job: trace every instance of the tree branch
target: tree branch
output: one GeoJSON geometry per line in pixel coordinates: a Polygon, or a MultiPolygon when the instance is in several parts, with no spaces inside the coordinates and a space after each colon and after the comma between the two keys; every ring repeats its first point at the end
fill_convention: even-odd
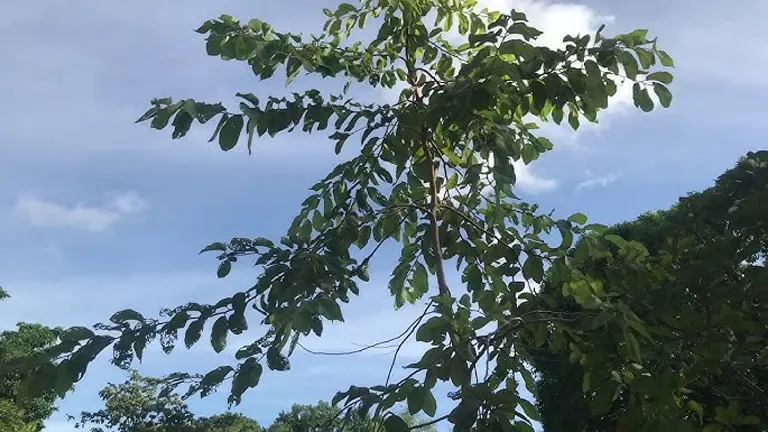
{"type": "Polygon", "coordinates": [[[410,427],[410,430],[415,430],[429,426],[438,423],[447,419],[448,418],[450,414],[447,414],[432,420],[422,423],[414,425],[410,427]]]}

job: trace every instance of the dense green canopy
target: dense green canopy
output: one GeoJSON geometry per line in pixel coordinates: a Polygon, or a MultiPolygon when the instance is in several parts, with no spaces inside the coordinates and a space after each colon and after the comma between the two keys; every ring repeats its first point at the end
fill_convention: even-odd
{"type": "MultiPolygon", "coordinates": [[[[600,278],[609,297],[626,303],[650,329],[650,339],[636,341],[652,374],[662,379],[653,385],[678,385],[688,390],[686,403],[693,417],[704,416],[697,423],[711,425],[709,430],[751,430],[748,425],[768,420],[768,273],[765,268],[768,233],[768,150],[743,157],[737,165],[720,176],[712,188],[685,196],[669,210],[644,214],[635,220],[614,225],[607,232],[642,244],[650,255],[651,268],[629,269],[620,262],[594,258],[584,264],[584,270],[600,278]],[[620,270],[624,276],[621,280],[613,276],[620,270]]],[[[614,362],[609,351],[603,359],[581,358],[567,354],[555,355],[541,348],[533,365],[538,373],[539,406],[546,432],[615,431],[617,425],[639,413],[633,411],[635,381],[631,365],[614,362]],[[616,379],[610,393],[583,393],[582,384],[591,377],[583,372],[582,363],[591,361],[606,362],[606,374],[614,374],[616,379]]],[[[555,297],[560,310],[574,313],[584,309],[573,301],[562,296],[557,285],[545,283],[542,292],[555,297]]],[[[576,255],[595,239],[584,239],[573,249],[576,255]]]]}
{"type": "MultiPolygon", "coordinates": [[[[17,371],[4,376],[0,383],[0,431],[28,428],[32,430],[41,430],[45,419],[49,417],[53,411],[57,396],[52,389],[30,398],[20,398],[20,391],[24,391],[20,385],[29,374],[21,371],[17,371]],[[8,424],[15,424],[12,429],[8,424]]],[[[52,329],[38,324],[20,323],[15,330],[0,331],[0,365],[8,362],[13,359],[31,355],[54,344],[57,340],[60,329],[52,329]]],[[[8,296],[0,287],[0,300],[8,296]]]]}

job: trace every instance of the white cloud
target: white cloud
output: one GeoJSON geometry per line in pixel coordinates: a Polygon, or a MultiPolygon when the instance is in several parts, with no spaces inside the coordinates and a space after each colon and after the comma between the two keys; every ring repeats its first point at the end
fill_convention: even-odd
{"type": "Polygon", "coordinates": [[[576,185],[575,191],[579,191],[585,189],[590,189],[598,187],[605,187],[619,179],[621,174],[619,173],[610,173],[603,175],[593,175],[589,172],[587,172],[588,178],[576,185]]]}
{"type": "Polygon", "coordinates": [[[149,207],[149,202],[134,192],[128,192],[126,193],[118,193],[114,195],[109,205],[116,211],[123,214],[137,214],[146,211],[149,207]]]}
{"type": "Polygon", "coordinates": [[[111,199],[101,206],[92,206],[80,202],[70,205],[45,200],[32,196],[23,196],[18,199],[14,208],[16,215],[31,226],[43,228],[65,228],[93,232],[102,232],[128,216],[144,212],[149,208],[149,203],[135,192],[115,193],[111,199]]]}
{"type": "MultiPolygon", "coordinates": [[[[525,13],[531,25],[544,33],[536,40],[536,44],[555,49],[564,47],[563,38],[568,35],[587,35],[594,36],[600,25],[613,23],[615,19],[613,15],[603,15],[588,6],[584,5],[546,0],[479,0],[478,7],[486,7],[504,12],[508,12],[514,9],[525,13]]],[[[575,132],[567,126],[558,126],[554,124],[548,124],[542,125],[542,130],[545,134],[556,136],[565,143],[576,144],[574,140],[576,136],[587,132],[600,133],[614,117],[633,109],[631,83],[616,82],[617,86],[617,93],[610,98],[608,108],[600,112],[599,117],[600,123],[590,123],[584,120],[579,130],[575,132]]]]}
{"type": "Polygon", "coordinates": [[[530,165],[526,165],[521,160],[513,162],[514,169],[515,167],[516,181],[515,188],[519,188],[521,191],[533,194],[544,193],[553,191],[558,187],[558,183],[556,179],[543,177],[535,173],[532,169],[530,165]]]}
{"type": "Polygon", "coordinates": [[[545,33],[536,41],[540,44],[552,48],[562,47],[562,39],[567,35],[578,35],[593,34],[601,24],[613,22],[614,16],[600,15],[593,9],[585,5],[544,0],[479,0],[478,5],[480,9],[486,7],[490,10],[496,10],[507,14],[513,9],[525,13],[531,25],[545,33]]]}
{"type": "MultiPolygon", "coordinates": [[[[532,194],[537,194],[551,192],[555,190],[559,185],[557,179],[545,177],[535,172],[530,164],[526,165],[521,158],[516,161],[512,161],[512,165],[514,169],[516,180],[515,184],[513,188],[522,192],[532,194]]],[[[494,166],[494,160],[493,155],[489,155],[488,164],[489,168],[494,166]]],[[[483,191],[487,194],[492,192],[490,187],[483,191]]]]}

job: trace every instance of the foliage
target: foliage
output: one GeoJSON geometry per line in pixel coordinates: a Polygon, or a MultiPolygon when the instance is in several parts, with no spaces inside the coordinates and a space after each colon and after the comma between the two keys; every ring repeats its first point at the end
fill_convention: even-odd
{"type": "Polygon", "coordinates": [[[357,416],[345,419],[343,415],[340,415],[339,410],[326,402],[322,401],[315,405],[304,405],[294,404],[289,411],[280,413],[277,417],[274,422],[267,430],[269,432],[311,432],[328,430],[350,432],[375,431],[376,424],[368,418],[361,418],[357,416]]]}
{"type": "MultiPolygon", "coordinates": [[[[33,425],[33,430],[41,430],[44,422],[53,412],[57,394],[50,390],[30,398],[23,397],[23,388],[19,388],[23,380],[32,375],[21,371],[15,371],[3,376],[0,380],[0,402],[3,412],[8,413],[1,416],[9,421],[16,418],[26,424],[33,425]]],[[[60,329],[52,329],[38,324],[20,323],[15,330],[0,332],[0,365],[7,363],[14,359],[23,358],[51,346],[56,343],[60,329]]],[[[0,290],[0,300],[4,293],[0,290]]]]}
{"type": "Polygon", "coordinates": [[[37,424],[27,420],[24,412],[17,405],[6,399],[0,399],[0,432],[37,432],[39,429],[37,424]]]}
{"type": "MultiPolygon", "coordinates": [[[[696,423],[706,425],[708,431],[733,430],[763,430],[755,425],[768,419],[768,352],[765,348],[768,274],[765,268],[768,234],[766,216],[768,212],[768,152],[750,153],[719,178],[713,187],[683,198],[670,210],[642,215],[637,220],[613,226],[606,232],[643,243],[658,268],[668,272],[660,281],[652,284],[605,284],[606,292],[626,301],[651,333],[651,339],[637,341],[646,365],[657,364],[657,374],[667,372],[666,380],[677,379],[674,385],[688,389],[683,401],[696,423]]],[[[614,431],[633,414],[630,401],[634,383],[631,369],[606,369],[605,373],[614,374],[619,387],[615,400],[596,410],[599,415],[593,419],[589,409],[598,403],[598,395],[583,395],[582,383],[592,378],[581,366],[588,358],[574,358],[565,353],[558,356],[541,349],[541,358],[536,358],[533,364],[540,375],[537,386],[545,431],[614,431]]],[[[561,310],[576,314],[583,308],[558,293],[556,284],[546,284],[543,292],[558,297],[561,310]]],[[[586,264],[607,275],[617,265],[596,259],[586,264]]],[[[573,249],[575,254],[590,240],[584,240],[573,249]]]]}
{"type": "Polygon", "coordinates": [[[137,371],[131,371],[130,377],[124,383],[108,385],[100,391],[99,395],[104,402],[104,408],[95,412],[82,412],[75,428],[88,428],[93,432],[113,431],[120,432],[153,432],[180,431],[193,432],[192,425],[195,417],[177,394],[161,394],[162,380],[154,378],[141,376],[137,371]]]}
{"type": "MultiPolygon", "coordinates": [[[[339,409],[324,401],[320,401],[315,405],[293,405],[290,411],[280,413],[274,422],[266,431],[271,432],[323,432],[327,431],[348,432],[375,432],[384,430],[380,423],[369,417],[362,417],[358,415],[343,415],[339,409]]],[[[421,423],[416,417],[404,412],[401,416],[408,426],[413,427],[421,423]]],[[[433,425],[415,428],[422,432],[436,432],[433,425]]]]}
{"type": "Polygon", "coordinates": [[[224,413],[208,417],[200,418],[195,421],[195,432],[262,432],[263,428],[254,420],[241,414],[235,413],[224,413]]]}
{"type": "MultiPolygon", "coordinates": [[[[289,358],[300,337],[323,334],[324,321],[344,321],[343,306],[358,294],[383,242],[400,242],[401,256],[388,285],[396,307],[427,298],[431,305],[405,335],[432,345],[420,360],[408,366],[405,378],[371,387],[352,387],[333,398],[346,412],[372,416],[390,432],[410,429],[392,407],[406,401],[410,412],[452,422],[455,430],[532,430],[536,407],[519,396],[518,371],[530,389],[534,385],[524,365],[531,360],[528,345],[543,344],[547,334],[553,347],[587,355],[599,345],[616,348],[618,361],[631,361],[644,371],[643,353],[637,350],[636,336],[647,333],[626,304],[605,299],[599,281],[579,269],[579,262],[612,253],[598,246],[576,261],[567,255],[575,236],[598,234],[603,227],[589,224],[581,213],[560,221],[514,196],[515,160],[528,164],[553,147],[549,140],[536,134],[537,122],[564,122],[576,130],[583,121],[595,121],[621,83],[632,86],[635,105],[644,111],[670,104],[671,59],[643,29],[611,38],[601,34],[566,37],[562,48],[552,49],[535,44],[541,32],[529,25],[523,12],[478,11],[473,0],[366,0],[325,11],[328,19],[321,35],[312,37],[280,32],[256,18],[244,25],[229,15],[205,22],[197,31],[206,35],[207,54],[247,63],[260,80],[270,79],[279,68],[286,73],[288,86],[302,72],[344,83],[339,93],[326,95],[315,89],[294,92],[283,98],[240,93],[239,110],[193,100],[156,99],[141,119],[157,129],[171,128],[173,139],[185,136],[194,122],[207,123],[218,117],[212,138],[225,152],[233,149],[244,136],[249,150],[255,138],[300,129],[308,133],[329,130],[337,154],[348,141],[360,138],[360,154],[341,164],[314,186],[286,235],[277,242],[264,238],[238,238],[209,245],[202,250],[219,254],[218,277],[226,277],[236,262],[251,257],[263,270],[254,285],[210,305],[192,303],[162,311],[160,319],[147,318],[135,310],[120,311],[93,331],[81,327],[67,332],[62,343],[41,356],[11,365],[36,370],[31,392],[53,381],[68,385],[81,379],[89,362],[111,345],[114,364],[127,369],[151,341],[159,340],[166,353],[172,351],[181,331],[187,348],[201,340],[206,323],[210,323],[210,342],[216,353],[225,350],[229,334],[242,334],[256,321],[266,332],[236,352],[234,364],[226,364],[201,376],[177,372],[166,381],[169,389],[188,384],[186,394],[207,395],[226,380],[230,381],[229,402],[237,405],[246,391],[257,386],[265,368],[281,372],[290,369],[289,358]],[[541,306],[525,284],[542,282],[545,271],[594,316],[609,317],[611,331],[583,329],[581,321],[541,306]],[[363,103],[351,97],[349,90],[361,83],[370,87],[406,86],[395,104],[363,103]],[[437,406],[434,390],[438,382],[454,384],[454,406],[437,406]],[[465,290],[449,288],[444,267],[450,263],[462,274],[465,290]],[[369,44],[352,39],[352,32],[371,23],[379,27],[369,44]],[[460,33],[467,43],[451,43],[451,30],[460,33]],[[62,358],[56,368],[40,364],[51,358],[62,358]],[[481,376],[478,365],[489,366],[481,376]]],[[[678,395],[676,388],[660,385],[665,400],[638,399],[673,417],[680,411],[664,402],[678,395]]],[[[617,252],[631,265],[646,265],[636,246],[620,244],[617,252]]],[[[596,373],[591,386],[601,388],[614,382],[596,373]]],[[[602,371],[603,364],[587,363],[602,371]]]]}
{"type": "MultiPolygon", "coordinates": [[[[205,417],[195,417],[178,395],[163,393],[162,388],[162,380],[142,376],[133,370],[130,376],[124,383],[108,385],[99,393],[104,403],[104,408],[96,412],[83,412],[75,428],[89,429],[94,432],[108,431],[129,432],[260,432],[264,430],[255,420],[238,413],[226,413],[205,417]]],[[[379,423],[368,417],[347,416],[327,402],[321,401],[314,405],[294,405],[289,411],[280,413],[273,423],[265,430],[269,432],[312,432],[316,431],[373,432],[383,430],[379,423]]],[[[417,421],[416,417],[404,414],[404,418],[409,425],[415,425],[417,421]]],[[[434,427],[418,428],[423,432],[435,432],[434,427]]]]}

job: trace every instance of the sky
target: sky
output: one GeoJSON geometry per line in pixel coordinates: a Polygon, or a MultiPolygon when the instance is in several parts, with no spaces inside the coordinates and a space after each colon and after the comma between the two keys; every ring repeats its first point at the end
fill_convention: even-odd
{"type": "MultiPolygon", "coordinates": [[[[283,31],[318,32],[323,22],[322,8],[339,4],[336,0],[292,0],[288,2],[173,0],[38,2],[5,2],[0,7],[0,96],[0,240],[0,283],[13,297],[0,303],[0,329],[9,329],[21,321],[67,326],[106,321],[113,311],[130,306],[147,314],[188,301],[213,301],[250,285],[257,275],[251,266],[237,266],[226,280],[216,279],[214,257],[196,254],[203,245],[237,236],[278,238],[285,231],[311,186],[340,161],[323,135],[288,134],[256,141],[250,157],[242,147],[226,153],[206,142],[211,130],[198,126],[185,139],[172,141],[168,131],[158,132],[134,123],[154,97],[194,98],[209,101],[231,101],[235,92],[283,93],[283,80],[257,84],[246,65],[206,56],[202,37],[192,31],[205,20],[226,12],[245,21],[256,16],[283,31]]],[[[498,10],[522,9],[546,35],[545,43],[556,44],[564,34],[593,32],[603,22],[609,35],[647,27],[676,61],[673,107],[644,114],[619,95],[600,123],[575,132],[547,127],[556,149],[518,172],[518,193],[563,217],[580,210],[596,222],[608,224],[633,218],[642,212],[669,207],[681,195],[705,188],[748,151],[764,148],[768,55],[763,42],[768,36],[762,17],[768,16],[768,3],[760,0],[740,0],[619,2],[603,0],[483,0],[498,10]]],[[[237,409],[265,424],[294,403],[313,403],[353,384],[374,384],[384,380],[392,352],[384,349],[353,357],[318,357],[297,351],[290,372],[266,374],[259,388],[250,391],[237,409]]],[[[393,251],[388,251],[346,313],[347,323],[330,328],[323,339],[307,341],[307,347],[329,351],[349,349],[399,334],[419,312],[415,307],[394,314],[386,288],[393,251]]],[[[97,392],[107,383],[124,380],[126,374],[100,359],[46,425],[49,432],[73,431],[64,415],[99,408],[97,392]]],[[[151,376],[182,369],[199,372],[227,363],[232,357],[203,346],[166,355],[151,350],[138,370],[151,376]]],[[[200,415],[225,411],[225,392],[190,404],[200,415]]],[[[407,345],[402,362],[419,356],[420,346],[407,345]]]]}

